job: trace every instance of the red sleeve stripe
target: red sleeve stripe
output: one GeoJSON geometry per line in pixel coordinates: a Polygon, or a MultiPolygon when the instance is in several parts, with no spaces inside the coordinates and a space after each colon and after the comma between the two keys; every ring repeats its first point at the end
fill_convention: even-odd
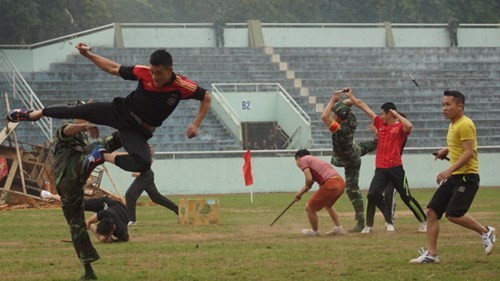
{"type": "Polygon", "coordinates": [[[177,76],[177,80],[176,78],[177,83],[180,87],[185,88],[185,89],[190,91],[193,92],[196,90],[197,86],[196,84],[190,81],[182,79],[181,77],[177,76]]]}
{"type": "Polygon", "coordinates": [[[333,133],[334,133],[340,128],[340,124],[334,120],[330,126],[329,125],[329,130],[333,133]]]}
{"type": "Polygon", "coordinates": [[[150,70],[149,67],[148,67],[144,65],[135,65],[133,69],[133,71],[137,78],[138,77],[142,77],[141,72],[147,71],[148,74],[150,70]]]}

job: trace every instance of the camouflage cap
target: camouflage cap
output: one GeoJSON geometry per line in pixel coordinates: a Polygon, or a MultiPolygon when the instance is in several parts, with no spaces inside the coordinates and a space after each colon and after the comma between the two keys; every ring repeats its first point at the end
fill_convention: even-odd
{"type": "Polygon", "coordinates": [[[347,106],[342,102],[339,102],[335,104],[332,110],[334,113],[342,119],[346,119],[351,110],[351,108],[347,106]]]}
{"type": "Polygon", "coordinates": [[[69,106],[73,106],[86,104],[86,102],[82,100],[73,100],[75,101],[71,101],[66,104],[69,106]]]}

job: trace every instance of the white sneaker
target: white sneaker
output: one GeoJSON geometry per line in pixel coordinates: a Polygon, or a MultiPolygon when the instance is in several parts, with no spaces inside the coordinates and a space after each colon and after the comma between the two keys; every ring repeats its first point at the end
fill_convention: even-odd
{"type": "Polygon", "coordinates": [[[41,190],[40,197],[43,199],[51,199],[52,195],[51,197],[52,193],[46,190],[41,190]]]}
{"type": "Polygon", "coordinates": [[[491,226],[487,226],[488,232],[485,233],[481,235],[481,236],[485,250],[486,255],[490,255],[492,253],[496,239],[495,232],[495,228],[494,228],[491,226]]]}
{"type": "Polygon", "coordinates": [[[385,223],[385,227],[387,232],[394,232],[395,230],[394,226],[393,224],[385,223]]]}
{"type": "Polygon", "coordinates": [[[334,226],[330,231],[326,232],[326,235],[344,235],[345,233],[345,231],[342,226],[334,226]]]}
{"type": "Polygon", "coordinates": [[[372,233],[373,229],[373,227],[366,226],[361,232],[363,234],[367,234],[372,233]]]}
{"type": "Polygon", "coordinates": [[[423,248],[422,248],[418,251],[420,255],[420,256],[414,259],[410,260],[410,263],[414,264],[431,263],[438,263],[440,262],[439,257],[437,254],[434,256],[430,255],[428,251],[427,251],[423,248]]]}
{"type": "Polygon", "coordinates": [[[315,231],[311,229],[302,229],[302,233],[306,236],[311,237],[315,237],[320,236],[320,232],[319,231],[315,231]]]}
{"type": "Polygon", "coordinates": [[[417,232],[422,233],[426,233],[427,231],[427,226],[426,222],[422,222],[419,227],[417,231],[417,232]]]}
{"type": "Polygon", "coordinates": [[[128,226],[134,226],[138,223],[135,221],[129,221],[128,224],[128,226]]]}

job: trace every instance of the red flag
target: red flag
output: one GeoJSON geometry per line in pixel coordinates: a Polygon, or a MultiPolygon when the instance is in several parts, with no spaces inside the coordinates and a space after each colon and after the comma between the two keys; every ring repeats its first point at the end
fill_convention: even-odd
{"type": "Polygon", "coordinates": [[[253,180],[251,168],[251,154],[250,150],[247,150],[244,155],[243,157],[245,161],[243,168],[243,173],[246,187],[253,184],[253,180]]]}

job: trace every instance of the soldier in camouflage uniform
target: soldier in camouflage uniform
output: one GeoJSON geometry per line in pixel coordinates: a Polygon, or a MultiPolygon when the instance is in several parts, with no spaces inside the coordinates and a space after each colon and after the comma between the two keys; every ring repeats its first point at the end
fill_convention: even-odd
{"type": "Polygon", "coordinates": [[[331,162],[334,166],[345,168],[346,192],[355,210],[355,218],[358,222],[356,226],[348,231],[351,232],[360,232],[365,226],[363,197],[359,189],[359,176],[361,164],[361,156],[377,149],[377,143],[376,139],[369,141],[357,143],[354,140],[354,135],[357,125],[356,118],[351,109],[352,102],[348,99],[340,102],[341,96],[344,90],[335,92],[322,114],[322,120],[328,127],[332,134],[333,154],[331,162]],[[335,114],[332,120],[331,113],[335,114]]]}
{"type": "MultiPolygon", "coordinates": [[[[83,205],[83,189],[89,175],[82,175],[82,163],[86,155],[92,150],[93,146],[88,144],[88,137],[85,131],[93,138],[98,137],[98,130],[96,126],[80,119],[73,122],[65,121],[58,129],[56,134],[53,155],[53,165],[55,172],[55,177],[56,189],[61,198],[62,207],[64,215],[70,228],[71,236],[73,244],[79,258],[84,265],[85,271],[82,280],[98,279],[97,278],[90,264],[100,258],[89,237],[86,226],[85,221],[83,205]]],[[[119,139],[116,133],[106,138],[105,145],[108,151],[114,150],[121,146],[119,139]]]]}
{"type": "Polygon", "coordinates": [[[460,24],[458,19],[452,14],[451,13],[448,23],[447,28],[449,35],[450,43],[450,47],[458,47],[458,44],[457,31],[460,24]]]}

